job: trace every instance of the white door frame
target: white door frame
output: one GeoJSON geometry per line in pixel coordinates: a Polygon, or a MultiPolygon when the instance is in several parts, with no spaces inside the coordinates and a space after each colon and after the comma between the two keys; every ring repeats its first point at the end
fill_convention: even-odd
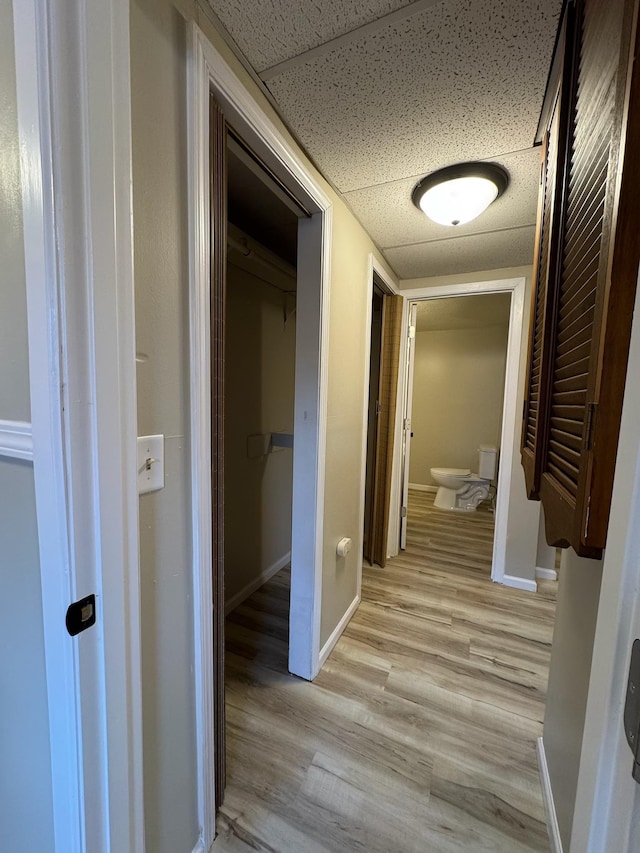
{"type": "Polygon", "coordinates": [[[136,406],[130,167],[129,0],[14,0],[17,95],[21,156],[34,472],[40,558],[53,792],[55,853],[143,853],[142,737],[136,462],[136,406]],[[73,600],[95,592],[97,624],[73,639],[65,629],[65,613],[73,600]]]}
{"type": "MultiPolygon", "coordinates": [[[[511,293],[511,299],[502,424],[495,521],[495,528],[491,579],[499,583],[510,583],[505,564],[507,537],[507,523],[514,449],[519,413],[517,405],[519,369],[524,302],[525,277],[517,278],[402,290],[402,294],[410,302],[436,298],[444,298],[495,293],[511,293]]],[[[401,370],[406,373],[408,335],[402,335],[401,370]]],[[[401,476],[401,464],[394,472],[394,480],[399,484],[401,476]]],[[[401,441],[401,431],[396,432],[396,442],[401,441]]],[[[396,522],[399,528],[399,513],[396,522]]]]}
{"type": "MultiPolygon", "coordinates": [[[[397,286],[375,255],[370,252],[368,260],[368,270],[366,288],[366,301],[364,363],[363,371],[364,379],[363,418],[361,476],[360,503],[360,517],[361,521],[360,542],[364,543],[364,523],[366,482],[368,422],[369,416],[369,386],[370,382],[372,306],[374,282],[374,276],[379,279],[385,292],[391,295],[399,295],[400,293],[397,286]]],[[[363,554],[360,554],[357,566],[357,596],[348,610],[354,612],[361,598],[363,554]]],[[[393,512],[397,502],[397,494],[392,480],[392,492],[390,498],[390,512],[393,512]]],[[[394,443],[394,461],[396,454],[396,448],[394,443]]]]}
{"type": "Polygon", "coordinates": [[[296,368],[294,430],[291,609],[289,671],[310,680],[319,672],[325,454],[327,410],[327,372],[332,204],[302,157],[287,140],[199,28],[191,22],[188,64],[188,91],[190,278],[191,440],[196,713],[197,717],[199,818],[202,831],[201,848],[208,851],[215,834],[213,696],[213,636],[211,562],[212,547],[210,461],[211,457],[209,329],[209,97],[212,92],[231,124],[274,173],[314,215],[299,222],[298,237],[296,368]]]}
{"type": "Polygon", "coordinates": [[[632,754],[626,742],[623,727],[623,714],[632,641],[637,637],[640,606],[640,385],[636,379],[640,364],[640,279],[639,275],[613,491],[609,527],[603,565],[602,588],[599,604],[571,840],[571,851],[578,853],[595,853],[627,850],[629,823],[633,807],[638,808],[638,786],[631,778],[632,754]]]}
{"type": "Polygon", "coordinates": [[[417,308],[417,302],[409,303],[408,321],[404,328],[407,332],[406,337],[407,364],[405,381],[406,385],[406,392],[404,396],[404,408],[402,422],[402,440],[401,444],[402,456],[401,483],[400,487],[401,495],[400,538],[399,546],[401,550],[405,550],[408,522],[407,510],[408,506],[409,474],[411,441],[413,433],[412,426],[412,418],[414,381],[417,308]]]}

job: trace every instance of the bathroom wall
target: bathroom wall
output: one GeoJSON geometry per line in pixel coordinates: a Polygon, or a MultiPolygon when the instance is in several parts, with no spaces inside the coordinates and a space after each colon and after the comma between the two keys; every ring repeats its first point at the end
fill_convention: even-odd
{"type": "Polygon", "coordinates": [[[481,443],[499,447],[503,403],[508,327],[508,323],[481,328],[440,330],[417,332],[415,355],[411,453],[409,479],[411,484],[434,485],[430,473],[430,467],[460,467],[478,471],[478,448],[481,443]]]}
{"type": "MultiPolygon", "coordinates": [[[[48,708],[38,540],[33,463],[0,455],[0,850],[15,853],[53,853],[53,813],[48,708]]],[[[12,8],[12,0],[0,0],[0,271],[0,421],[30,421],[30,406],[26,290],[22,212],[22,185],[20,169],[12,8]]]]}
{"type": "MultiPolygon", "coordinates": [[[[287,560],[291,547],[292,476],[293,453],[291,449],[277,448],[263,455],[248,446],[249,436],[293,432],[295,361],[295,294],[287,296],[273,284],[274,279],[267,264],[252,271],[241,268],[234,263],[232,252],[227,273],[227,325],[225,375],[225,590],[227,604],[239,602],[287,560]]],[[[293,274],[287,288],[296,288],[293,274]]],[[[279,275],[278,287],[287,286],[279,275]]]]}

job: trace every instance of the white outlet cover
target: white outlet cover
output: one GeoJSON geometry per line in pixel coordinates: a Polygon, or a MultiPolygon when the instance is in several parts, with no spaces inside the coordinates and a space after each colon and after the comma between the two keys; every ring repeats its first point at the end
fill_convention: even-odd
{"type": "Polygon", "coordinates": [[[138,493],[143,494],[164,488],[164,435],[137,437],[137,471],[138,493]]]}

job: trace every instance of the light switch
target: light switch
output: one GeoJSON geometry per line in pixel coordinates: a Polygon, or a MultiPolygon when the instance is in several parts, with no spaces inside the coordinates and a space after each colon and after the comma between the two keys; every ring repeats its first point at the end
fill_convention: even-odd
{"type": "Polygon", "coordinates": [[[137,461],[138,483],[138,493],[142,494],[164,488],[164,435],[159,435],[137,437],[137,461]]]}

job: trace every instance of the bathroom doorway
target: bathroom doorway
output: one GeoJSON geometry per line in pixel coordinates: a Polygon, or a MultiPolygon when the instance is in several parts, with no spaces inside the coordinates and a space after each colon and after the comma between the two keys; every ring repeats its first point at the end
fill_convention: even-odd
{"type": "MultiPolygon", "coordinates": [[[[510,509],[511,481],[517,475],[518,403],[518,370],[521,340],[525,280],[521,278],[415,290],[407,293],[411,308],[409,318],[416,316],[406,338],[414,344],[406,347],[404,362],[406,381],[403,446],[403,460],[397,475],[403,498],[403,513],[408,513],[410,497],[433,503],[439,486],[431,476],[431,468],[452,468],[478,475],[480,445],[497,448],[497,469],[489,482],[486,496],[478,505],[490,514],[491,527],[495,529],[490,553],[491,577],[494,581],[521,587],[519,579],[512,579],[505,571],[507,542],[506,532],[510,509]],[[431,339],[434,357],[429,363],[420,355],[421,343],[431,339]],[[483,340],[491,344],[486,355],[473,355],[473,345],[483,340]],[[452,420],[447,426],[443,421],[446,415],[452,420]],[[433,387],[427,387],[427,381],[434,381],[433,387]],[[413,382],[408,381],[413,370],[413,382]]],[[[400,522],[398,518],[398,540],[401,550],[405,545],[400,540],[400,522]]]]}

